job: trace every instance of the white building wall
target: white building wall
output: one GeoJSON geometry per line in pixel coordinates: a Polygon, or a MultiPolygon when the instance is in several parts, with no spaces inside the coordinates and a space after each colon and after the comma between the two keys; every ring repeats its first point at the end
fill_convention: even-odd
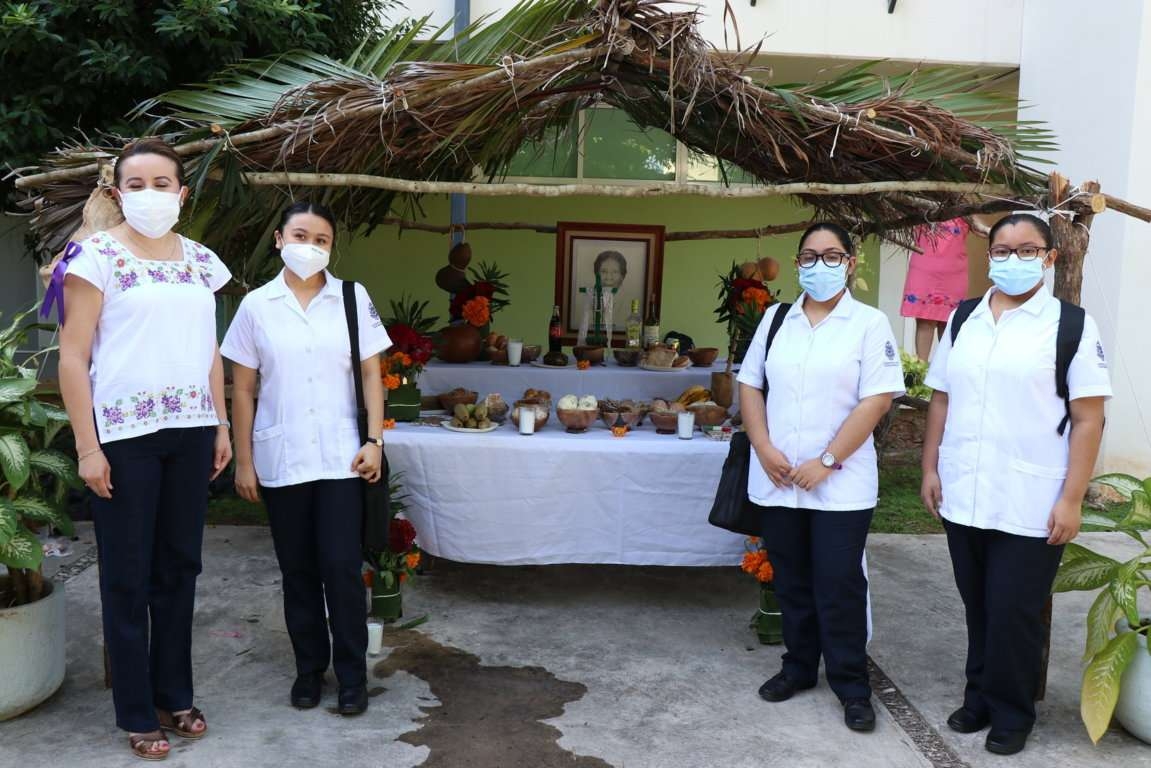
{"type": "MultiPolygon", "coordinates": [[[[1076,0],[1025,0],[1020,98],[1035,105],[1027,116],[1048,121],[1058,137],[1060,148],[1053,156],[1060,171],[1074,182],[1096,179],[1108,193],[1145,205],[1151,202],[1151,151],[1146,144],[1151,132],[1151,8],[1141,0],[1111,0],[1093,5],[1088,12],[1076,0]]],[[[1083,303],[1099,324],[1110,358],[1115,397],[1110,406],[1103,460],[1105,469],[1151,476],[1151,345],[1146,332],[1151,316],[1147,309],[1151,275],[1151,225],[1108,211],[1094,220],[1085,271],[1083,303]]]]}

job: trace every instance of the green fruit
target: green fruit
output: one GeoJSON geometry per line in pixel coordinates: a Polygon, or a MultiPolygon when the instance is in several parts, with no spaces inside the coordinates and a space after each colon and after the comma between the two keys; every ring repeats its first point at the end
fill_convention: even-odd
{"type": "Polygon", "coordinates": [[[487,419],[489,411],[487,406],[481,404],[476,406],[473,412],[474,417],[478,420],[482,421],[487,419]]]}
{"type": "Polygon", "coordinates": [[[470,416],[469,408],[464,404],[460,403],[455,406],[453,410],[453,414],[455,418],[461,421],[467,421],[470,416]]]}

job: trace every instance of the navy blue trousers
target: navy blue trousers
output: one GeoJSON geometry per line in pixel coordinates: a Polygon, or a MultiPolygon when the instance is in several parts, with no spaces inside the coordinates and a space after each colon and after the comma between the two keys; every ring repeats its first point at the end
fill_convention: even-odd
{"type": "Polygon", "coordinates": [[[268,513],[273,541],[282,576],[285,620],[293,647],[298,675],[325,672],[331,662],[341,688],[360,686],[366,683],[367,615],[365,588],[361,573],[362,479],[323,480],[262,490],[268,513]],[[329,618],[325,621],[325,603],[329,618]]]}
{"type": "Polygon", "coordinates": [[[216,429],[212,427],[165,429],[153,434],[106,443],[102,449],[111,467],[112,499],[91,498],[100,563],[100,587],[104,636],[109,658],[117,726],[130,732],[149,732],[159,727],[155,709],[181,711],[193,706],[191,638],[197,576],[201,571],[201,550],[216,429]]]}
{"type": "Polygon", "coordinates": [[[993,728],[1028,732],[1033,727],[1036,717],[1034,702],[1040,683],[1044,634],[1041,617],[1061,559],[1063,547],[1049,545],[1044,538],[1023,536],[961,525],[944,520],[956,584],[965,605],[968,641],[964,706],[976,713],[989,715],[993,728]]]}
{"type": "Polygon", "coordinates": [[[783,672],[799,685],[814,685],[822,657],[829,685],[841,701],[851,698],[871,698],[866,651],[867,634],[866,615],[868,581],[863,573],[862,560],[873,510],[851,511],[826,511],[765,506],[762,510],[764,543],[774,570],[775,591],[782,613],[783,634],[786,651],[783,657],[783,672]]]}

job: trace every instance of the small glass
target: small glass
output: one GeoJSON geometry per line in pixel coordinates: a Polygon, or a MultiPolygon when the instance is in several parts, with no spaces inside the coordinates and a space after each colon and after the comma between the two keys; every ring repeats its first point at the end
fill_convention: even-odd
{"type": "Polygon", "coordinates": [[[522,340],[509,340],[507,344],[507,354],[509,366],[520,366],[522,359],[522,354],[524,345],[522,340]]]}
{"type": "Polygon", "coordinates": [[[532,406],[520,406],[518,422],[519,433],[522,435],[530,435],[534,434],[536,417],[535,410],[532,406]]]}
{"type": "Polygon", "coordinates": [[[374,656],[379,655],[382,649],[383,625],[378,622],[368,622],[368,654],[374,656]]]}
{"type": "Polygon", "coordinates": [[[685,439],[689,440],[693,438],[695,425],[695,414],[689,411],[679,413],[677,419],[677,432],[679,439],[685,439]]]}

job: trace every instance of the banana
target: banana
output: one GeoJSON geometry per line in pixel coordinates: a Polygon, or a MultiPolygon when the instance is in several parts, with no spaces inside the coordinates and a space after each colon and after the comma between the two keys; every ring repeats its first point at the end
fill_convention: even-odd
{"type": "Polygon", "coordinates": [[[686,406],[698,402],[702,402],[711,398],[711,392],[701,385],[693,385],[687,389],[678,397],[676,401],[686,406]]]}

